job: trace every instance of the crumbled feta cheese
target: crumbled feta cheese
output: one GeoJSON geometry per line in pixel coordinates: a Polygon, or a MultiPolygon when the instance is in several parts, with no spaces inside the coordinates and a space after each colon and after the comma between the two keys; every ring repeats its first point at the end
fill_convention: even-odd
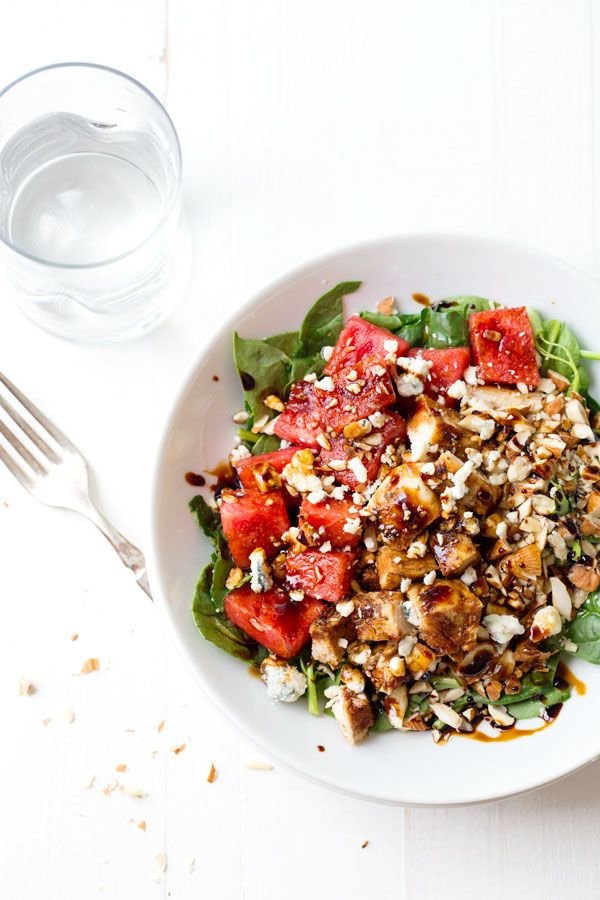
{"type": "Polygon", "coordinates": [[[473,385],[477,385],[477,368],[474,366],[468,366],[463,375],[464,381],[468,384],[473,385]]]}
{"type": "Polygon", "coordinates": [[[317,377],[316,373],[309,373],[305,375],[303,380],[308,383],[315,383],[317,379],[317,377]]]}
{"type": "Polygon", "coordinates": [[[468,479],[475,469],[475,467],[472,461],[468,460],[451,476],[452,486],[450,489],[450,495],[453,499],[458,500],[464,498],[467,493],[467,481],[468,479]]]}
{"type": "Polygon", "coordinates": [[[299,589],[295,590],[290,590],[289,593],[290,600],[294,602],[301,602],[304,598],[304,591],[299,589]]]}
{"type": "Polygon", "coordinates": [[[483,618],[483,625],[488,632],[491,638],[495,643],[502,644],[508,643],[514,636],[523,634],[525,630],[524,627],[514,615],[507,615],[489,614],[483,618]]]}
{"type": "Polygon", "coordinates": [[[423,393],[423,381],[417,376],[410,373],[405,373],[395,378],[395,382],[398,393],[401,397],[408,397],[417,396],[423,393]]]}
{"type": "Polygon", "coordinates": [[[384,341],[383,345],[383,349],[388,353],[393,354],[397,352],[398,348],[398,343],[394,340],[389,339],[384,341]]]}
{"type": "Polygon", "coordinates": [[[340,485],[335,487],[334,487],[329,496],[333,499],[338,500],[343,500],[345,494],[349,489],[347,485],[340,485]]]}
{"type": "Polygon", "coordinates": [[[330,541],[325,541],[320,547],[320,552],[325,553],[329,553],[332,549],[332,545],[330,541]]]}
{"type": "Polygon", "coordinates": [[[381,428],[385,425],[386,421],[386,416],[379,411],[376,412],[367,417],[369,421],[374,428],[381,428]]]}
{"type": "Polygon", "coordinates": [[[231,462],[234,463],[250,457],[252,455],[246,446],[241,444],[232,449],[230,456],[231,462]]]}
{"type": "Polygon", "coordinates": [[[306,498],[309,503],[313,504],[317,504],[327,499],[328,495],[322,488],[317,489],[308,493],[306,498]]]}
{"type": "Polygon", "coordinates": [[[376,530],[374,526],[371,525],[366,528],[363,538],[363,542],[366,549],[371,552],[377,549],[377,534],[376,530]]]}
{"type": "Polygon", "coordinates": [[[447,390],[447,395],[452,398],[460,400],[467,396],[468,390],[465,381],[459,379],[452,384],[447,390]]]}
{"type": "Polygon", "coordinates": [[[427,549],[427,545],[425,541],[419,538],[418,537],[415,541],[410,544],[407,550],[406,554],[409,559],[422,558],[426,555],[427,549]]]}
{"type": "Polygon", "coordinates": [[[362,525],[361,521],[359,517],[353,517],[345,520],[343,527],[343,531],[349,534],[355,535],[361,532],[362,525]]]}
{"type": "Polygon", "coordinates": [[[405,600],[402,604],[403,611],[406,618],[409,623],[417,627],[419,627],[421,623],[419,613],[411,600],[405,600]]]}
{"type": "Polygon", "coordinates": [[[428,586],[432,585],[435,581],[437,576],[436,570],[432,570],[426,574],[423,578],[423,583],[428,586]]]}
{"type": "Polygon", "coordinates": [[[402,638],[398,644],[397,652],[400,657],[405,658],[410,655],[417,642],[416,636],[412,635],[407,635],[402,638]]]}
{"type": "Polygon", "coordinates": [[[477,573],[474,567],[470,566],[464,571],[460,577],[464,584],[470,586],[476,582],[477,578],[477,573]]]}
{"type": "Polygon", "coordinates": [[[400,590],[402,593],[406,593],[412,583],[412,579],[408,578],[402,578],[400,582],[400,590]]]}
{"type": "Polygon", "coordinates": [[[435,466],[433,462],[427,462],[421,466],[421,474],[426,475],[435,475],[435,466]]]}
{"type": "Polygon", "coordinates": [[[368,478],[368,473],[360,457],[354,456],[349,459],[348,463],[348,467],[354,474],[358,482],[363,484],[367,482],[368,478]]]}
{"type": "Polygon", "coordinates": [[[283,479],[293,488],[301,493],[308,493],[314,491],[320,491],[322,487],[320,478],[314,472],[314,457],[311,451],[303,449],[295,453],[290,462],[284,468],[282,474],[283,479]]]}
{"type": "Polygon", "coordinates": [[[252,592],[259,593],[271,590],[273,583],[270,567],[267,561],[264,549],[258,548],[249,554],[251,579],[250,585],[252,592]]]}
{"type": "Polygon", "coordinates": [[[321,349],[321,354],[324,360],[327,362],[330,360],[334,350],[333,346],[327,345],[321,349]]]}
{"type": "Polygon", "coordinates": [[[408,373],[418,377],[422,380],[426,378],[432,366],[432,361],[419,357],[399,357],[396,361],[397,367],[408,373]]]}
{"type": "Polygon", "coordinates": [[[330,376],[324,376],[323,378],[315,382],[315,388],[322,391],[329,392],[334,391],[335,386],[333,380],[330,376]]]}
{"type": "Polygon", "coordinates": [[[295,667],[280,660],[267,657],[260,665],[261,677],[267,688],[267,693],[270,698],[280,702],[293,702],[299,699],[305,692],[307,688],[307,677],[295,667]]]}

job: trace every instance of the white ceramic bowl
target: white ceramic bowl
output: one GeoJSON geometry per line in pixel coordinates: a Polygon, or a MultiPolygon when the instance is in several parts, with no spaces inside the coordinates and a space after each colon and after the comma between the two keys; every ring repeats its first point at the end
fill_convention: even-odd
{"type": "Polygon", "coordinates": [[[442,806],[487,801],[527,791],[567,775],[600,755],[600,668],[577,660],[569,664],[589,688],[585,697],[575,696],[565,705],[556,723],[534,735],[503,743],[480,743],[455,737],[445,745],[435,745],[429,734],[377,733],[355,748],[345,742],[333,718],[309,716],[304,703],[278,705],[270,701],[260,680],[249,677],[245,664],[228,656],[203,639],[193,624],[190,608],[196,578],[210,551],[206,541],[196,528],[186,504],[195,491],[184,482],[185,472],[210,469],[228,454],[235,433],[230,416],[241,407],[240,390],[231,355],[231,332],[235,327],[242,335],[260,337],[298,327],[311,302],[339,281],[362,279],[362,289],[346,299],[348,313],[374,308],[377,302],[390,294],[399,299],[403,311],[419,309],[410,297],[416,290],[436,299],[458,294],[480,295],[514,305],[531,305],[548,317],[567,319],[581,339],[590,334],[590,344],[597,346],[599,338],[600,284],[558,260],[528,248],[499,240],[443,235],[394,237],[337,251],[294,270],[258,294],[223,327],[183,384],[168,419],[156,466],[153,507],[153,544],[150,564],[152,589],[173,639],[204,690],[244,737],[278,762],[319,784],[359,797],[400,804],[442,806]]]}

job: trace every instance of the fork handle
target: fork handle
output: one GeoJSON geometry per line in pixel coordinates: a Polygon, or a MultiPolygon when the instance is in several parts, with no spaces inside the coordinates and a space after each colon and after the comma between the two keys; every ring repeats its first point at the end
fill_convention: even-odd
{"type": "Polygon", "coordinates": [[[141,550],[125,538],[104,516],[95,506],[91,505],[81,512],[99,529],[115,550],[123,562],[133,573],[138,585],[152,601],[152,596],[147,576],[145,559],[141,550]]]}

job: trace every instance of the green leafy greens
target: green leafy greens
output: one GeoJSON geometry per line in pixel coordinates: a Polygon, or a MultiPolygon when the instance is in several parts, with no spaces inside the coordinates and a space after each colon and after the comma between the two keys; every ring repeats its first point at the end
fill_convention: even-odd
{"type": "Polygon", "coordinates": [[[323,347],[335,345],[343,326],[343,297],[356,291],[361,286],[361,281],[351,281],[338,284],[314,303],[297,332],[285,332],[264,340],[243,338],[234,332],[234,359],[242,383],[245,407],[249,417],[246,426],[239,433],[240,439],[246,442],[254,454],[267,452],[280,446],[277,438],[253,433],[251,428],[260,420],[273,418],[274,412],[263,403],[270,394],[283,400],[287,398],[291,385],[309,373],[321,374],[325,363],[321,352],[323,347]]]}
{"type": "Polygon", "coordinates": [[[440,301],[418,313],[401,315],[388,315],[366,312],[360,313],[361,317],[375,325],[386,328],[406,340],[413,346],[421,346],[428,349],[468,346],[469,342],[468,319],[472,312],[494,308],[495,304],[487,299],[475,296],[455,296],[440,301]]]}
{"type": "Polygon", "coordinates": [[[600,590],[589,594],[586,600],[577,612],[575,619],[571,622],[567,632],[568,638],[578,647],[572,654],[595,664],[600,664],[600,590]]]}
{"type": "Polygon", "coordinates": [[[229,654],[247,661],[254,661],[257,651],[257,644],[228,620],[223,611],[223,602],[227,593],[226,580],[233,566],[222,530],[218,512],[209,505],[200,494],[190,500],[190,509],[199,527],[209,539],[214,548],[209,562],[201,571],[196,587],[192,605],[192,614],[196,625],[203,637],[229,654]]]}

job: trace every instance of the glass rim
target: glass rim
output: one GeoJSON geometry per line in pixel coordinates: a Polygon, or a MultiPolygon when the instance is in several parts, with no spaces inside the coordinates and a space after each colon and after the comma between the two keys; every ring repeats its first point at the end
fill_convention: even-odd
{"type": "Polygon", "coordinates": [[[0,104],[6,94],[22,82],[38,75],[58,69],[79,68],[90,69],[109,73],[117,76],[131,83],[154,102],[164,116],[171,129],[175,142],[177,169],[175,181],[170,196],[157,224],[147,236],[129,249],[116,256],[89,263],[74,264],[57,262],[33,255],[6,239],[0,233],[0,243],[19,256],[46,267],[73,271],[91,269],[107,266],[127,258],[145,245],[161,230],[171,213],[181,189],[182,177],[182,153],[178,133],[171,118],[164,105],[153,92],[138,80],[116,68],[100,64],[85,62],[72,61],[45,65],[29,71],[18,77],[0,90],[0,104]]]}

